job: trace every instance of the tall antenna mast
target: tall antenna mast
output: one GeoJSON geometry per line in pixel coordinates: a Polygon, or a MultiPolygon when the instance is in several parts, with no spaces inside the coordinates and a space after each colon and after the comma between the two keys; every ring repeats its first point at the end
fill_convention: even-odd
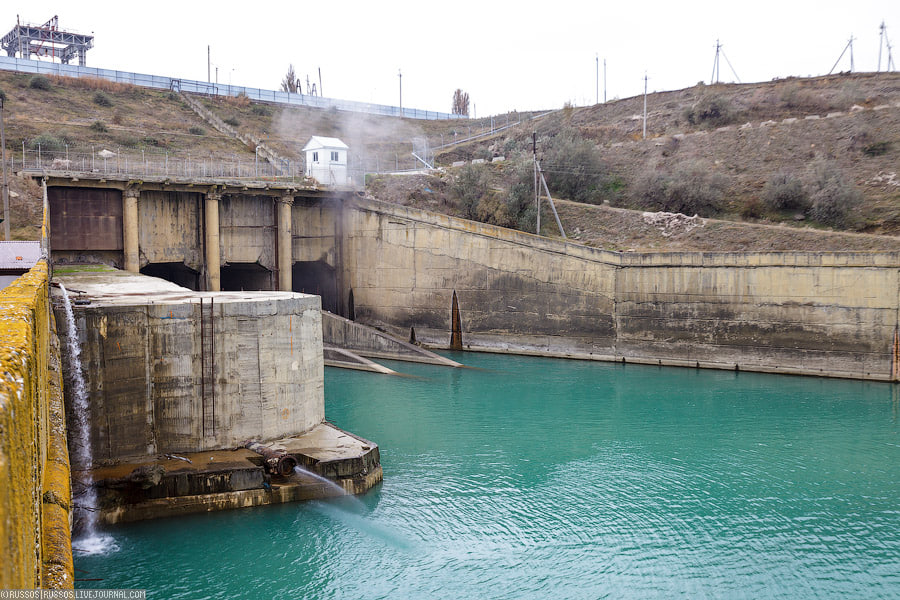
{"type": "Polygon", "coordinates": [[[884,19],[880,26],[879,44],[878,61],[877,71],[880,72],[881,68],[882,48],[884,44],[885,32],[885,28],[886,30],[884,19]]]}

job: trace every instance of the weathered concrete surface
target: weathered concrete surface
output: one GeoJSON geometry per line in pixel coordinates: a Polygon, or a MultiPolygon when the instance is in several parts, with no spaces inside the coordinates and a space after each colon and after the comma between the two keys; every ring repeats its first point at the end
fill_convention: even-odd
{"type": "MultiPolygon", "coordinates": [[[[219,220],[223,287],[230,289],[272,289],[288,260],[277,256],[275,198],[294,195],[291,211],[292,288],[320,295],[325,309],[349,316],[352,291],[355,320],[405,339],[413,327],[419,342],[446,348],[450,338],[450,303],[456,291],[461,315],[463,347],[488,351],[533,353],[596,359],[823,375],[883,380],[898,374],[892,337],[898,325],[900,256],[896,253],[703,253],[625,254],[608,252],[445,216],[343,195],[326,196],[315,190],[257,182],[255,189],[233,182],[213,187],[223,194],[219,220]]],[[[139,202],[142,221],[155,192],[168,207],[157,207],[159,236],[140,240],[142,257],[157,256],[162,263],[184,263],[196,272],[215,270],[215,265],[197,265],[193,254],[201,244],[183,232],[200,224],[175,194],[188,192],[194,183],[144,182],[139,202]],[[172,237],[165,236],[165,211],[173,211],[172,237]]],[[[71,261],[86,253],[106,262],[122,260],[113,224],[90,211],[72,216],[87,219],[98,237],[82,242],[94,250],[63,250],[59,257],[71,261]]],[[[102,207],[113,202],[105,195],[86,189],[89,183],[53,178],[55,186],[82,186],[59,194],[59,205],[74,212],[76,206],[102,207]]],[[[80,229],[59,229],[63,248],[76,244],[80,229]]],[[[127,182],[90,182],[90,186],[126,186],[127,182]]]]}
{"type": "Polygon", "coordinates": [[[0,292],[0,558],[0,589],[41,587],[71,589],[74,582],[69,526],[71,498],[69,469],[58,350],[48,300],[49,270],[46,260],[41,260],[29,271],[0,292]]]}
{"type": "Polygon", "coordinates": [[[202,236],[202,210],[203,194],[196,192],[142,190],[138,201],[140,261],[141,268],[151,263],[182,263],[198,273],[202,270],[204,262],[202,236]]]}
{"type": "Polygon", "coordinates": [[[327,345],[323,347],[324,365],[328,366],[358,370],[382,374],[396,374],[396,371],[370,360],[351,351],[341,348],[331,347],[327,345]]]}
{"type": "Polygon", "coordinates": [[[444,348],[450,343],[450,301],[455,290],[461,311],[464,347],[471,349],[533,353],[600,359],[886,380],[892,377],[894,332],[898,325],[900,255],[890,253],[710,253],[618,254],[376,201],[356,199],[344,211],[344,278],[354,293],[357,320],[401,336],[414,327],[418,341],[444,348]]]}
{"type": "Polygon", "coordinates": [[[219,203],[219,221],[221,257],[222,264],[233,263],[257,264],[271,271],[276,271],[276,248],[277,226],[274,198],[237,194],[223,195],[219,203]]]}
{"type": "Polygon", "coordinates": [[[112,461],[166,453],[207,450],[237,446],[247,439],[273,439],[305,432],[324,421],[323,370],[319,298],[290,292],[194,292],[154,278],[119,271],[83,272],[62,273],[57,277],[68,289],[83,291],[92,304],[75,309],[91,406],[92,438],[95,461],[112,461]]]}
{"type": "Polygon", "coordinates": [[[327,346],[349,350],[363,357],[387,359],[455,367],[461,366],[461,364],[422,348],[366,326],[327,312],[322,312],[323,342],[327,346]]]}
{"type": "MultiPolygon", "coordinates": [[[[244,448],[240,448],[155,457],[149,460],[124,462],[94,470],[101,504],[100,520],[108,524],[193,513],[329,497],[340,494],[339,490],[303,474],[284,477],[265,473],[260,455],[244,448]]],[[[383,479],[378,447],[373,443],[343,431],[326,422],[303,434],[268,443],[267,447],[285,450],[307,469],[333,481],[348,494],[363,494],[383,479]]]]}

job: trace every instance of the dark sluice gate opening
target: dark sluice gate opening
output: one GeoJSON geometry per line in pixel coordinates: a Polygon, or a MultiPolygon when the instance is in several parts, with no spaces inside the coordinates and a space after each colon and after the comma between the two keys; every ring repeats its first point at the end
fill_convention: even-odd
{"type": "Polygon", "coordinates": [[[173,263],[151,263],[140,269],[140,273],[146,275],[163,279],[195,291],[200,290],[200,280],[199,273],[181,263],[171,262],[173,263]]]}
{"type": "Polygon", "coordinates": [[[271,291],[275,289],[274,273],[258,264],[232,264],[221,267],[220,275],[221,291],[271,291]]]}
{"type": "Polygon", "coordinates": [[[340,304],[338,294],[335,268],[322,261],[294,262],[292,273],[292,283],[293,291],[322,296],[322,309],[340,315],[339,308],[340,304]]]}

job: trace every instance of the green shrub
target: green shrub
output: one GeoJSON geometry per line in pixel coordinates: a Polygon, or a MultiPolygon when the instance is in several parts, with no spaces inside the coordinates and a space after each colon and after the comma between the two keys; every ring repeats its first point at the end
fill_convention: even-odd
{"type": "Polygon", "coordinates": [[[50,90],[52,86],[50,81],[47,77],[40,75],[35,75],[30,79],[29,83],[29,87],[33,89],[44,90],[50,90]]]}
{"type": "Polygon", "coordinates": [[[35,150],[39,148],[43,151],[64,151],[66,144],[66,140],[48,133],[44,133],[32,139],[29,145],[31,149],[35,150]]]}
{"type": "Polygon", "coordinates": [[[205,130],[202,128],[198,126],[191,126],[188,130],[190,134],[200,136],[205,135],[205,130]]]}
{"type": "Polygon", "coordinates": [[[698,126],[702,125],[714,127],[718,127],[726,125],[731,122],[735,116],[728,99],[722,96],[713,94],[706,94],[690,107],[686,109],[684,115],[687,121],[692,125],[698,126]]]}
{"type": "Polygon", "coordinates": [[[460,171],[450,186],[450,191],[462,213],[469,219],[477,218],[477,208],[479,201],[489,192],[489,177],[488,168],[481,164],[466,164],[460,171]]]}
{"type": "Polygon", "coordinates": [[[180,100],[179,96],[176,92],[172,91],[170,91],[166,96],[167,99],[171,101],[178,101],[180,100]]]}
{"type": "Polygon", "coordinates": [[[655,171],[647,174],[636,183],[635,191],[640,207],[649,210],[679,213],[688,215],[713,216],[720,211],[727,183],[727,179],[722,175],[711,171],[707,164],[697,161],[679,164],[675,171],[668,173],[655,171]]]}
{"type": "Polygon", "coordinates": [[[0,88],[0,102],[1,102],[5,103],[7,99],[7,96],[5,92],[4,92],[2,88],[0,88]]]}
{"type": "Polygon", "coordinates": [[[822,163],[816,166],[810,199],[811,205],[808,212],[811,219],[820,223],[841,228],[851,228],[855,222],[855,211],[862,204],[863,198],[862,194],[852,181],[847,178],[845,174],[832,164],[822,163]]]}
{"type": "Polygon", "coordinates": [[[772,176],[766,183],[763,189],[762,196],[764,202],[770,209],[778,211],[787,210],[797,210],[804,211],[809,208],[809,200],[808,195],[800,179],[786,172],[781,172],[772,176]]]}
{"type": "Polygon", "coordinates": [[[103,133],[108,132],[107,126],[101,121],[96,121],[90,125],[90,129],[96,132],[103,133]]]}
{"type": "Polygon", "coordinates": [[[224,118],[224,122],[229,125],[233,127],[237,127],[241,124],[240,123],[235,117],[229,117],[225,119],[224,118]]]}
{"type": "Polygon", "coordinates": [[[97,91],[93,96],[93,102],[98,105],[104,107],[109,107],[113,104],[110,98],[105,93],[101,91],[97,91]]]}
{"type": "Polygon", "coordinates": [[[270,108],[265,105],[259,104],[255,104],[251,106],[251,111],[254,115],[261,116],[271,116],[272,113],[270,108]]]}
{"type": "Polygon", "coordinates": [[[596,146],[590,141],[584,139],[571,130],[565,129],[548,141],[541,164],[548,187],[552,194],[574,201],[590,203],[602,203],[602,191],[604,182],[607,177],[606,170],[596,146]]]}
{"type": "Polygon", "coordinates": [[[883,141],[874,143],[868,145],[863,148],[863,152],[868,156],[880,156],[886,154],[890,150],[891,146],[890,142],[883,141]]]}

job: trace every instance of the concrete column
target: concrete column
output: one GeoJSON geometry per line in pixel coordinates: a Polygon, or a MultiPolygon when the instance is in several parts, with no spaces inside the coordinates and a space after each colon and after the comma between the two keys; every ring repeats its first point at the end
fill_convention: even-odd
{"type": "Polygon", "coordinates": [[[206,195],[205,200],[205,254],[207,274],[207,291],[221,291],[220,274],[220,254],[219,231],[219,201],[222,194],[215,189],[211,189],[206,195]]]}
{"type": "Polygon", "coordinates": [[[139,240],[139,229],[138,200],[140,193],[140,188],[132,186],[127,188],[123,191],[123,231],[124,265],[126,271],[138,273],[140,269],[139,240]]]}
{"type": "Polygon", "coordinates": [[[278,200],[278,227],[276,245],[277,243],[278,269],[278,291],[292,291],[292,217],[293,195],[287,192],[278,200]]]}

